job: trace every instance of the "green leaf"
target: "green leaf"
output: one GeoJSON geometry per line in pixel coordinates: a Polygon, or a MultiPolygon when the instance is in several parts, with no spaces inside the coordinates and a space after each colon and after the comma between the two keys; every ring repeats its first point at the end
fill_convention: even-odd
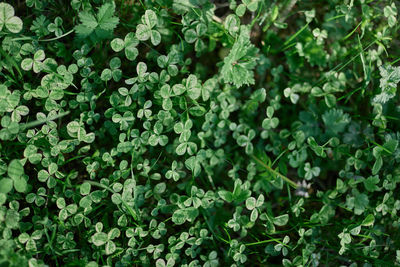
{"type": "Polygon", "coordinates": [[[106,255],[108,255],[113,254],[116,250],[116,246],[114,242],[112,241],[108,241],[106,244],[105,249],[106,255]]]}
{"type": "Polygon", "coordinates": [[[97,17],[98,24],[100,28],[106,31],[113,31],[118,24],[119,22],[119,18],[115,16],[114,15],[115,9],[115,5],[109,2],[102,5],[99,10],[96,17],[97,17]]]}
{"type": "Polygon", "coordinates": [[[349,115],[345,113],[340,109],[332,109],[328,111],[327,111],[322,115],[322,119],[328,132],[336,135],[344,131],[346,126],[350,123],[350,119],[349,115]]]}
{"type": "Polygon", "coordinates": [[[361,215],[365,210],[369,203],[369,200],[367,195],[356,191],[354,193],[355,200],[354,203],[354,213],[357,215],[361,215]]]}
{"type": "Polygon", "coordinates": [[[220,190],[218,193],[219,196],[225,201],[229,203],[233,201],[233,194],[231,192],[224,190],[220,190]]]}
{"type": "Polygon", "coordinates": [[[139,76],[143,76],[146,72],[147,71],[147,67],[146,63],[142,62],[139,62],[137,65],[137,72],[139,76]]]}
{"type": "Polygon", "coordinates": [[[240,18],[241,17],[245,14],[246,10],[246,6],[244,4],[240,4],[236,9],[236,16],[237,14],[240,18]]]}
{"type": "Polygon", "coordinates": [[[328,94],[324,97],[326,105],[330,108],[331,108],[335,107],[336,103],[336,97],[332,94],[328,94]]]}
{"type": "Polygon", "coordinates": [[[1,2],[3,3],[0,3],[0,31],[1,31],[5,28],[11,32],[13,33],[17,33],[21,31],[23,26],[23,22],[22,21],[19,17],[15,16],[14,17],[15,12],[13,7],[9,4],[5,3],[1,2]]]}
{"type": "Polygon", "coordinates": [[[15,179],[17,179],[21,177],[24,173],[24,169],[22,165],[19,160],[14,159],[9,163],[7,171],[8,171],[8,176],[15,181],[15,179]]]}
{"type": "Polygon", "coordinates": [[[286,225],[289,219],[289,215],[287,214],[283,214],[285,215],[276,216],[278,217],[273,218],[273,223],[278,226],[282,226],[286,225]]]}
{"type": "Polygon", "coordinates": [[[14,187],[16,191],[22,193],[26,192],[27,188],[27,184],[26,180],[23,177],[20,177],[12,179],[14,180],[14,187]]]}
{"type": "Polygon", "coordinates": [[[144,21],[143,22],[151,28],[155,28],[154,27],[157,23],[157,16],[155,12],[151,10],[146,10],[145,13],[144,17],[144,21]]]}
{"type": "Polygon", "coordinates": [[[81,24],[75,26],[75,33],[82,37],[86,37],[93,33],[96,28],[98,25],[98,23],[94,15],[93,15],[86,11],[83,11],[79,13],[79,17],[81,24]]]}
{"type": "Polygon", "coordinates": [[[246,202],[246,207],[247,209],[251,210],[255,209],[256,205],[256,199],[253,197],[251,197],[247,199],[246,202]]]}
{"type": "Polygon", "coordinates": [[[253,69],[255,68],[257,60],[256,53],[257,55],[258,50],[250,41],[250,34],[248,29],[244,25],[241,29],[240,35],[234,44],[228,56],[224,58],[224,64],[221,70],[222,76],[226,82],[231,83],[238,87],[245,85],[255,84],[253,69]]]}
{"type": "Polygon", "coordinates": [[[100,233],[95,233],[92,237],[92,241],[95,246],[100,246],[104,245],[108,241],[108,237],[107,234],[106,234],[102,232],[98,232],[100,233]]]}
{"type": "Polygon", "coordinates": [[[361,224],[363,226],[372,226],[374,224],[375,218],[373,214],[368,214],[370,215],[367,215],[364,219],[361,224]]]}
{"type": "Polygon", "coordinates": [[[79,13],[79,18],[81,23],[74,28],[77,35],[81,38],[85,38],[92,34],[96,34],[97,38],[102,39],[111,33],[112,33],[115,28],[119,22],[119,18],[114,15],[115,9],[115,5],[112,3],[104,3],[99,9],[96,16],[88,11],[83,11],[79,13]]]}
{"type": "Polygon", "coordinates": [[[172,220],[175,224],[180,225],[184,223],[185,223],[186,219],[187,219],[187,215],[185,211],[180,209],[179,209],[175,211],[172,216],[172,220]]]}
{"type": "Polygon", "coordinates": [[[187,143],[185,142],[186,143],[182,143],[178,145],[176,149],[176,153],[179,155],[184,155],[186,153],[187,143]]]}
{"type": "Polygon", "coordinates": [[[364,185],[367,190],[371,192],[378,191],[379,189],[379,187],[377,185],[379,182],[380,181],[378,176],[376,175],[374,176],[369,177],[365,180],[364,181],[364,185]]]}
{"type": "Polygon", "coordinates": [[[151,36],[151,27],[150,29],[147,25],[141,24],[139,24],[136,29],[136,36],[138,40],[144,41],[148,40],[151,36]]]}
{"type": "Polygon", "coordinates": [[[250,215],[250,220],[251,222],[255,222],[257,220],[258,216],[258,214],[259,214],[257,209],[253,209],[250,215]]]}
{"type": "Polygon", "coordinates": [[[240,28],[240,20],[235,14],[231,14],[227,16],[224,22],[224,25],[225,27],[229,32],[232,35],[238,32],[240,28]]]}
{"type": "Polygon", "coordinates": [[[81,127],[80,126],[78,122],[74,121],[71,121],[73,122],[69,122],[67,125],[67,128],[68,132],[73,133],[77,133],[81,127]]]}
{"type": "Polygon", "coordinates": [[[200,117],[204,115],[206,113],[206,109],[204,107],[200,106],[194,106],[196,107],[192,107],[189,109],[189,113],[194,116],[196,117],[200,117]]]}
{"type": "Polygon", "coordinates": [[[5,193],[5,194],[11,191],[13,187],[13,180],[9,178],[2,178],[0,181],[0,193],[5,193]]]}
{"type": "Polygon", "coordinates": [[[185,40],[189,43],[194,43],[197,39],[197,35],[195,30],[191,29],[190,29],[186,31],[184,35],[185,40]]]}
{"type": "Polygon", "coordinates": [[[33,59],[29,58],[25,58],[27,59],[22,60],[21,64],[21,68],[26,71],[28,71],[32,69],[33,63],[33,59]]]}
{"type": "Polygon", "coordinates": [[[151,43],[156,46],[160,44],[161,42],[161,35],[158,31],[154,30],[151,30],[151,43]]]}
{"type": "Polygon", "coordinates": [[[125,46],[124,40],[123,40],[119,38],[116,38],[112,40],[110,44],[112,49],[116,52],[119,52],[123,50],[125,46]]]}
{"type": "Polygon", "coordinates": [[[83,195],[88,195],[90,192],[91,188],[91,184],[87,182],[83,183],[80,187],[80,194],[83,195]]]}
{"type": "Polygon", "coordinates": [[[378,173],[383,165],[383,160],[381,156],[377,158],[373,166],[372,170],[372,174],[375,175],[378,173]]]}
{"type": "Polygon", "coordinates": [[[15,16],[8,18],[5,23],[6,28],[11,32],[13,33],[17,33],[21,31],[23,27],[23,23],[21,19],[18,17],[15,16]]]}
{"type": "Polygon", "coordinates": [[[383,104],[387,102],[396,96],[397,86],[397,85],[400,81],[400,67],[394,67],[388,64],[379,67],[381,77],[380,82],[380,86],[381,92],[373,98],[374,103],[379,103],[383,104]]]}
{"type": "Polygon", "coordinates": [[[172,88],[175,95],[180,95],[182,94],[186,91],[186,87],[181,84],[175,84],[172,88]]]}
{"type": "Polygon", "coordinates": [[[189,222],[193,222],[195,220],[199,213],[199,210],[197,208],[191,207],[189,207],[185,209],[185,214],[186,212],[187,219],[189,222]]]}
{"type": "Polygon", "coordinates": [[[106,81],[108,81],[112,79],[112,71],[109,69],[104,69],[101,74],[101,80],[106,81]]]}

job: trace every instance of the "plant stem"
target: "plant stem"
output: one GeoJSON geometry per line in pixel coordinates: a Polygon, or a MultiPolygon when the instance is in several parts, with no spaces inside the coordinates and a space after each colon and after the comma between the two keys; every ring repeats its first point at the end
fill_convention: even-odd
{"type": "Polygon", "coordinates": [[[287,177],[276,171],[259,159],[253,155],[250,156],[254,159],[254,160],[265,168],[270,172],[275,175],[280,177],[281,178],[294,188],[297,189],[298,185],[293,181],[287,177]]]}
{"type": "Polygon", "coordinates": [[[73,29],[69,31],[60,36],[48,39],[38,40],[40,42],[47,42],[57,40],[62,38],[74,32],[74,29],[73,29]]]}

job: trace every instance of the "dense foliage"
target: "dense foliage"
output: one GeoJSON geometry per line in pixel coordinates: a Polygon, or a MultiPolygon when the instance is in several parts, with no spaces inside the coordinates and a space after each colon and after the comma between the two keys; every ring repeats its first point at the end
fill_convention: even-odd
{"type": "Polygon", "coordinates": [[[3,0],[0,7],[0,266],[206,266],[400,266],[400,145],[400,100],[396,91],[400,79],[397,1],[351,0],[305,1],[287,0],[70,0],[3,0]]]}

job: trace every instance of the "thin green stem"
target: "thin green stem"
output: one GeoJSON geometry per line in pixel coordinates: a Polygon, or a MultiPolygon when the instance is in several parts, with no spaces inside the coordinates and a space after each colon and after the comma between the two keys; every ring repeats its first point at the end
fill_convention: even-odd
{"type": "Polygon", "coordinates": [[[264,240],[252,243],[248,243],[244,245],[247,246],[254,246],[264,244],[266,243],[277,242],[279,243],[281,241],[277,239],[267,239],[269,240],[264,240]]]}
{"type": "Polygon", "coordinates": [[[74,29],[73,29],[69,31],[60,36],[48,39],[38,40],[40,42],[48,42],[57,40],[62,38],[74,32],[74,29]]]}
{"type": "Polygon", "coordinates": [[[253,155],[250,156],[255,160],[255,161],[261,165],[271,173],[281,178],[294,188],[297,189],[298,185],[293,181],[287,177],[276,171],[259,159],[253,155]]]}

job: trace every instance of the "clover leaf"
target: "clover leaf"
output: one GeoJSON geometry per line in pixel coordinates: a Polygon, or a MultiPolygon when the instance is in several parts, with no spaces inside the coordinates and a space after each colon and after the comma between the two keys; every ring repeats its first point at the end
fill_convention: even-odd
{"type": "Polygon", "coordinates": [[[15,12],[13,7],[9,4],[2,2],[0,4],[0,32],[6,29],[11,32],[13,33],[17,33],[21,31],[23,26],[23,22],[22,21],[19,17],[15,16],[14,17],[15,12]]]}
{"type": "Polygon", "coordinates": [[[146,10],[145,14],[142,17],[142,24],[139,24],[136,29],[136,36],[139,40],[144,41],[151,39],[151,43],[156,46],[156,45],[160,44],[161,40],[161,36],[159,32],[157,32],[159,31],[152,29],[156,27],[157,23],[157,16],[155,12],[151,10],[146,10]]]}

